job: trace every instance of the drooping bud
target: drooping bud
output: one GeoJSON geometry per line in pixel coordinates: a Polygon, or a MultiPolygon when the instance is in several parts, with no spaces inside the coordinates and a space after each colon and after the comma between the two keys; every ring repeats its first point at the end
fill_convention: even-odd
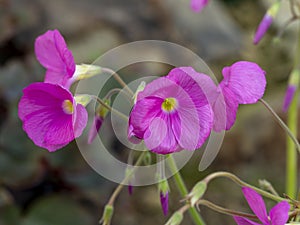
{"type": "Polygon", "coordinates": [[[207,183],[203,181],[198,182],[196,185],[195,185],[190,193],[189,192],[188,198],[190,199],[190,203],[192,207],[194,207],[198,200],[202,199],[201,198],[204,194],[207,188],[207,183]]]}
{"type": "MultiPolygon", "coordinates": [[[[88,135],[88,144],[91,144],[97,135],[102,125],[105,118],[109,111],[105,106],[101,105],[99,105],[96,110],[94,120],[88,135]]],[[[105,98],[104,103],[108,105],[110,104],[110,100],[105,98]]]]}
{"type": "Polygon", "coordinates": [[[160,196],[160,200],[164,216],[165,214],[165,217],[168,213],[169,203],[168,205],[169,199],[169,186],[167,180],[165,179],[166,180],[162,180],[158,185],[160,196]]]}
{"type": "Polygon", "coordinates": [[[294,69],[291,74],[289,79],[288,86],[286,92],[285,99],[284,97],[283,110],[285,112],[287,112],[295,94],[298,88],[299,83],[300,79],[300,73],[299,69],[294,69]]]}
{"type": "Polygon", "coordinates": [[[270,7],[264,16],[257,29],[255,34],[253,42],[254,44],[258,44],[261,39],[262,39],[266,32],[269,28],[273,21],[279,10],[280,5],[280,1],[277,1],[270,7]]]}
{"type": "Polygon", "coordinates": [[[111,224],[111,220],[113,213],[114,209],[112,205],[106,205],[104,210],[103,215],[100,221],[99,222],[100,224],[105,225],[109,225],[111,224]]]}

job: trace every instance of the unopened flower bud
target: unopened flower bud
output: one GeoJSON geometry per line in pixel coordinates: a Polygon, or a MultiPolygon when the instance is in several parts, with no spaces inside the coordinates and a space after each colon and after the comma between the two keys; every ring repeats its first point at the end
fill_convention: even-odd
{"type": "Polygon", "coordinates": [[[258,44],[261,39],[262,39],[266,32],[269,28],[273,21],[279,10],[280,2],[278,1],[272,5],[268,10],[264,16],[257,29],[255,34],[253,42],[254,44],[258,44]]]}
{"type": "MultiPolygon", "coordinates": [[[[105,118],[109,111],[107,108],[102,105],[98,105],[100,106],[96,109],[94,120],[88,135],[88,144],[91,144],[97,135],[102,125],[105,118]]],[[[110,102],[107,98],[105,101],[104,99],[105,104],[110,104],[110,102]]]]}
{"type": "Polygon", "coordinates": [[[286,92],[284,101],[283,106],[283,111],[286,112],[288,110],[291,103],[298,87],[300,76],[300,71],[298,69],[294,69],[296,70],[293,70],[290,76],[287,89],[286,92]]]}
{"type": "Polygon", "coordinates": [[[162,181],[158,184],[158,186],[160,194],[160,200],[164,216],[165,214],[165,217],[168,213],[168,209],[169,203],[168,205],[169,197],[169,186],[167,181],[166,179],[162,181]]]}

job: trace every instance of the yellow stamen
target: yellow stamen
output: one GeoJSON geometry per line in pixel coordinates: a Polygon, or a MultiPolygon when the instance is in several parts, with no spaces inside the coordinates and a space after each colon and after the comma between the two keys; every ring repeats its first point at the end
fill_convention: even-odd
{"type": "Polygon", "coordinates": [[[73,103],[69,100],[64,100],[64,101],[62,105],[63,111],[67,114],[73,114],[74,110],[73,103]]]}
{"type": "Polygon", "coordinates": [[[172,112],[177,106],[177,101],[176,99],[171,97],[172,98],[167,98],[163,101],[162,106],[161,106],[164,111],[168,112],[172,112]]]}

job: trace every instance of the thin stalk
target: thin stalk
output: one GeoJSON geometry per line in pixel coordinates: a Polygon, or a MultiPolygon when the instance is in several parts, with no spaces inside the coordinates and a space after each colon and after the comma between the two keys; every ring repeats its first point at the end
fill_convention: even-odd
{"type": "Polygon", "coordinates": [[[237,216],[244,217],[251,219],[257,219],[257,216],[256,216],[252,214],[245,213],[233,210],[225,208],[224,208],[213,203],[209,201],[202,199],[201,199],[196,203],[199,205],[203,205],[217,212],[227,215],[233,216],[233,215],[237,216]]]}
{"type": "MultiPolygon", "coordinates": [[[[287,145],[286,166],[286,194],[290,197],[294,199],[296,199],[297,189],[297,158],[297,152],[296,147],[294,143],[291,139],[287,138],[287,145]]],[[[287,124],[294,136],[297,136],[298,113],[298,96],[297,92],[294,96],[288,112],[287,124]]]]}
{"type": "MultiPolygon", "coordinates": [[[[188,195],[188,191],[184,182],[179,172],[175,161],[171,154],[167,159],[167,162],[172,173],[174,173],[174,179],[176,183],[178,189],[182,197],[186,197],[188,195]]],[[[189,210],[189,212],[193,220],[196,225],[205,225],[205,223],[197,211],[195,207],[190,207],[189,210]]]]}
{"type": "Polygon", "coordinates": [[[143,161],[145,154],[146,156],[146,151],[144,151],[139,157],[138,159],[134,165],[133,169],[127,174],[126,175],[122,182],[118,186],[113,193],[110,198],[107,204],[113,206],[115,200],[123,188],[124,187],[124,183],[128,183],[126,182],[131,178],[135,171],[138,165],[139,166],[142,162],[143,161]]]}
{"type": "Polygon", "coordinates": [[[293,133],[290,129],[281,119],[271,107],[265,100],[261,99],[259,101],[263,104],[272,115],[278,123],[285,131],[290,138],[291,140],[295,145],[299,153],[300,153],[300,147],[299,143],[297,139],[293,133]]]}
{"type": "Polygon", "coordinates": [[[126,89],[127,92],[132,96],[135,94],[132,91],[123,80],[116,72],[109,68],[102,68],[102,72],[106,72],[112,74],[113,78],[125,89],[126,89]]]}
{"type": "Polygon", "coordinates": [[[209,175],[202,181],[205,181],[207,184],[214,179],[219,177],[223,177],[227,178],[231,180],[240,186],[244,186],[252,188],[254,190],[260,194],[268,198],[278,202],[283,201],[287,201],[292,204],[292,200],[283,198],[270,193],[260,189],[247,183],[243,181],[235,175],[228,172],[224,172],[220,171],[222,172],[216,172],[209,175]]]}
{"type": "MultiPolygon", "coordinates": [[[[298,168],[297,161],[297,155],[296,148],[298,148],[299,147],[289,140],[291,139],[287,139],[286,146],[287,146],[286,161],[286,194],[290,197],[294,199],[296,198],[297,190],[297,172],[298,168]]],[[[287,124],[292,133],[296,138],[297,136],[298,114],[298,96],[297,92],[296,92],[291,103],[290,107],[288,111],[287,120],[287,124]]],[[[294,69],[299,69],[300,65],[299,66],[300,54],[300,25],[298,28],[298,41],[295,58],[294,65],[294,69]]]]}
{"type": "Polygon", "coordinates": [[[96,101],[103,106],[109,110],[113,113],[114,113],[126,121],[128,121],[128,117],[124,114],[108,105],[101,99],[96,96],[93,96],[96,101]]]}

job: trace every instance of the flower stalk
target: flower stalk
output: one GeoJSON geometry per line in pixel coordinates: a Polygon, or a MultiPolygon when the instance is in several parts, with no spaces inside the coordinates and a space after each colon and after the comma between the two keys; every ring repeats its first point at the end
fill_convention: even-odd
{"type": "MultiPolygon", "coordinates": [[[[170,169],[174,175],[174,179],[176,183],[178,189],[182,197],[186,197],[188,195],[188,191],[186,186],[182,178],[180,172],[179,174],[178,169],[175,161],[173,157],[171,155],[167,158],[167,162],[168,164],[170,169]]],[[[205,225],[205,223],[197,211],[195,207],[190,207],[189,210],[189,212],[193,220],[196,225],[205,225]]]]}

